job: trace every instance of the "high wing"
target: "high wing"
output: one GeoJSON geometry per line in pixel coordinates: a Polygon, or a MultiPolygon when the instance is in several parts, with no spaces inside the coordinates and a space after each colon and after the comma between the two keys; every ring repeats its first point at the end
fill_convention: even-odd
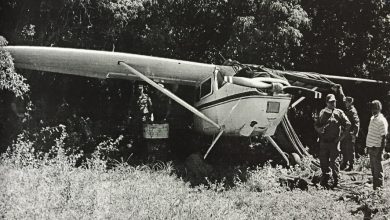
{"type": "Polygon", "coordinates": [[[330,91],[331,88],[339,83],[343,83],[350,82],[357,84],[364,83],[375,84],[385,86],[389,86],[390,84],[389,82],[382,81],[378,80],[361,78],[340,76],[332,75],[321,74],[313,72],[288,71],[286,70],[276,70],[263,67],[263,69],[267,71],[284,77],[288,80],[290,84],[294,86],[303,87],[311,89],[314,88],[318,88],[315,90],[325,92],[330,91]]]}
{"type": "Polygon", "coordinates": [[[317,91],[328,91],[331,87],[337,85],[326,77],[322,75],[317,73],[307,72],[287,71],[285,70],[277,70],[266,68],[264,68],[265,70],[284,77],[288,80],[290,84],[294,86],[303,87],[311,89],[316,88],[317,91]]]}
{"type": "MultiPolygon", "coordinates": [[[[109,73],[119,74],[127,74],[130,72],[118,63],[123,62],[142,73],[149,78],[161,82],[188,85],[195,85],[201,82],[208,77],[214,72],[217,66],[224,75],[234,75],[234,69],[230,66],[220,66],[209,64],[186,61],[156,57],[125,53],[78,49],[50,47],[24,46],[5,46],[4,49],[10,52],[14,59],[15,66],[19,68],[76,75],[106,79],[109,73]]],[[[138,76],[130,75],[125,76],[129,79],[140,80],[138,76]]]]}
{"type": "MultiPolygon", "coordinates": [[[[125,63],[143,74],[149,78],[160,82],[187,85],[196,85],[212,75],[216,68],[219,68],[219,72],[224,76],[232,76],[236,74],[234,67],[229,65],[218,65],[194,62],[172,59],[141,55],[125,53],[93,50],[65,48],[51,47],[27,46],[6,46],[0,48],[9,51],[14,59],[15,66],[18,68],[61,73],[106,79],[111,74],[119,75],[123,74],[126,75],[126,79],[141,80],[138,76],[130,73],[123,65],[119,65],[120,62],[125,63]]],[[[291,86],[302,87],[319,91],[329,91],[332,86],[336,85],[332,80],[339,82],[346,81],[353,81],[359,83],[373,83],[389,85],[389,83],[370,79],[326,75],[310,72],[304,72],[280,70],[271,69],[256,65],[248,65],[252,67],[259,67],[264,71],[277,78],[282,77],[288,80],[291,86]]]]}

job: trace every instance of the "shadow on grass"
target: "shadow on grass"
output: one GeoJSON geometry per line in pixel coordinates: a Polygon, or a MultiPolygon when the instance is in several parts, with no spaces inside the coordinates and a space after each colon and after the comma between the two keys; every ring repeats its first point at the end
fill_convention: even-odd
{"type": "Polygon", "coordinates": [[[140,150],[129,159],[127,160],[129,164],[133,166],[146,165],[155,169],[165,169],[167,163],[170,163],[173,174],[194,186],[203,185],[207,186],[211,183],[216,183],[223,184],[225,188],[230,188],[235,186],[237,182],[246,182],[248,177],[248,172],[262,166],[269,161],[271,165],[284,164],[283,158],[272,146],[264,144],[260,139],[251,138],[222,137],[210,152],[207,158],[203,159],[204,155],[213,139],[202,136],[196,135],[192,133],[182,131],[182,134],[170,139],[162,149],[151,154],[147,153],[148,143],[144,143],[143,146],[139,146],[140,150]]]}

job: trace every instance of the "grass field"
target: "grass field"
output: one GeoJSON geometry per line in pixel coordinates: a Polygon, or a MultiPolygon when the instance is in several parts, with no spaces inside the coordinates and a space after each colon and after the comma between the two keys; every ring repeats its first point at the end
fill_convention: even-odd
{"type": "MultiPolygon", "coordinates": [[[[374,192],[370,187],[363,184],[349,187],[345,185],[339,190],[327,190],[310,187],[308,191],[291,190],[280,184],[279,179],[281,175],[302,172],[306,172],[304,167],[299,167],[289,170],[279,167],[272,167],[268,165],[254,169],[247,170],[245,180],[236,177],[233,185],[227,186],[223,180],[217,181],[209,181],[205,184],[194,186],[180,178],[175,171],[175,165],[168,163],[153,165],[131,166],[120,162],[113,168],[107,169],[106,162],[97,154],[82,166],[75,167],[75,156],[65,156],[64,151],[57,147],[57,153],[55,157],[37,157],[35,152],[25,143],[12,152],[2,156],[0,167],[0,211],[2,219],[363,219],[364,215],[380,219],[390,219],[390,185],[387,179],[384,191],[374,192]]],[[[390,175],[389,169],[386,167],[386,176],[390,175]]]]}

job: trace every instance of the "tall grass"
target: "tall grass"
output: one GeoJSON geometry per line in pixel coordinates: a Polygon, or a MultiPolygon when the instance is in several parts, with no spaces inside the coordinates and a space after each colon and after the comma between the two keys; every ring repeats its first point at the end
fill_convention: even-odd
{"type": "MultiPolygon", "coordinates": [[[[107,169],[107,159],[99,150],[81,166],[75,166],[79,155],[68,154],[63,148],[63,142],[66,135],[65,130],[63,135],[58,138],[50,153],[43,154],[33,151],[32,144],[22,138],[12,146],[7,153],[2,156],[0,166],[0,212],[1,218],[8,219],[332,219],[342,219],[361,218],[363,211],[352,213],[360,204],[350,200],[339,200],[341,193],[336,191],[319,190],[311,188],[307,191],[294,190],[290,191],[279,183],[278,179],[281,174],[292,174],[300,171],[299,167],[289,170],[280,167],[274,168],[268,165],[249,171],[245,182],[237,178],[234,187],[227,189],[223,182],[212,182],[194,187],[176,176],[173,165],[169,162],[159,166],[148,165],[130,166],[121,162],[111,169],[107,169]]],[[[390,196],[389,191],[385,191],[377,198],[371,198],[380,203],[382,208],[390,202],[380,200],[390,196]]],[[[106,142],[105,146],[101,145],[98,149],[114,148],[119,139],[106,142]]],[[[382,216],[389,215],[388,211],[380,209],[376,216],[382,216]]],[[[361,202],[366,201],[372,195],[367,193],[368,198],[361,198],[361,202]]]]}

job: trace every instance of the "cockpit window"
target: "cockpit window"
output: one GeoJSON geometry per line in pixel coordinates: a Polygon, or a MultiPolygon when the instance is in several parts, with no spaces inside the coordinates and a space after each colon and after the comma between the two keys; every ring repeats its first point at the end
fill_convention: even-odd
{"type": "Polygon", "coordinates": [[[223,76],[221,72],[219,72],[218,71],[217,76],[218,89],[224,86],[227,82],[225,82],[223,76]]]}
{"type": "Polygon", "coordinates": [[[211,94],[212,91],[211,84],[212,86],[211,82],[211,78],[208,79],[201,84],[200,91],[200,97],[202,98],[210,94],[211,94]]]}

